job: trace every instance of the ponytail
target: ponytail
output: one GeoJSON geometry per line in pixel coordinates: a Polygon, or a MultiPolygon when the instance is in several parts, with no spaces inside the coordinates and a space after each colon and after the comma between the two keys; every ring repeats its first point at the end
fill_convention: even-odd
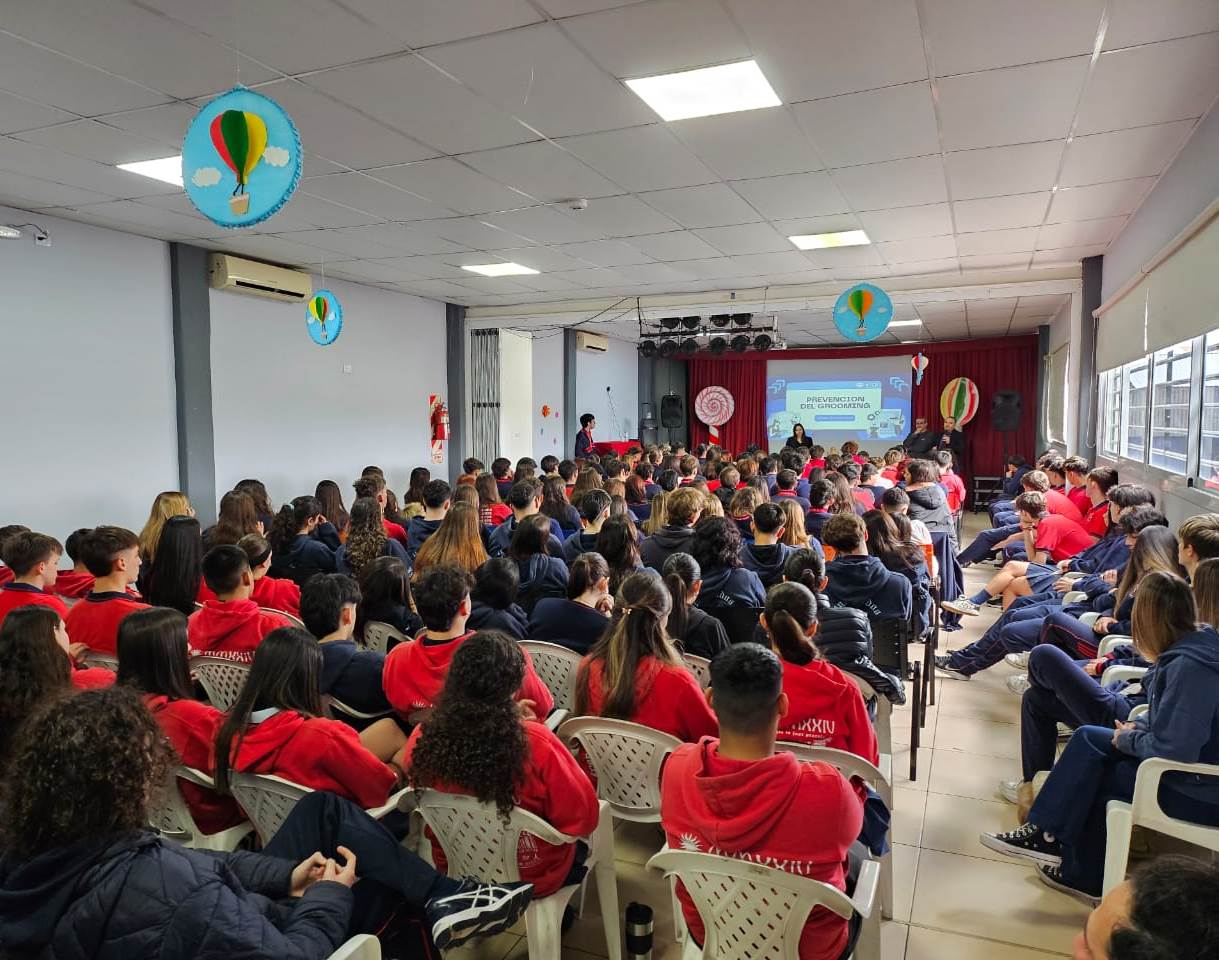
{"type": "Polygon", "coordinates": [[[594,552],[587,552],[578,556],[570,566],[567,590],[567,598],[574,601],[582,595],[595,587],[599,581],[609,576],[609,568],[605,558],[601,554],[594,552]]]}
{"type": "Polygon", "coordinates": [[[267,538],[274,553],[282,553],[288,549],[298,533],[311,517],[317,516],[321,511],[321,505],[317,498],[312,496],[301,496],[282,506],[275,518],[267,538]]]}
{"type": "Polygon", "coordinates": [[[667,632],[675,641],[684,641],[689,625],[689,605],[687,597],[694,584],[702,580],[701,569],[697,561],[689,553],[679,552],[671,555],[666,559],[662,569],[664,582],[670,593],[672,600],[672,607],[667,626],[667,632]]]}
{"type": "Polygon", "coordinates": [[[815,594],[801,583],[786,582],[775,586],[767,595],[765,607],[765,620],[768,633],[781,658],[786,662],[800,666],[806,665],[819,657],[817,649],[806,633],[809,627],[817,623],[817,603],[815,594]]]}

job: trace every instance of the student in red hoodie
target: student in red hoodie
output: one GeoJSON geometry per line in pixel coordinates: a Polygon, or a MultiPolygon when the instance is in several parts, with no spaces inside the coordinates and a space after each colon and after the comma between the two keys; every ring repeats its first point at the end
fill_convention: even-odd
{"type": "Polygon", "coordinates": [[[90,528],[79,528],[68,536],[64,544],[66,554],[73,563],[73,567],[69,570],[58,571],[55,583],[52,588],[52,592],[59,596],[71,599],[78,599],[84,597],[93,589],[94,577],[88,570],[81,557],[81,545],[84,539],[90,532],[90,528]]]}
{"type": "MultiPolygon", "coordinates": [[[[425,634],[417,639],[397,645],[386,658],[383,673],[384,692],[391,705],[404,717],[433,707],[439,697],[454,654],[460,645],[474,635],[466,626],[472,607],[470,595],[474,582],[469,573],[459,567],[443,565],[428,569],[412,586],[417,611],[425,625],[425,634]]],[[[531,658],[526,652],[524,679],[517,694],[517,699],[532,702],[538,717],[546,717],[554,707],[553,697],[534,671],[531,658]]]]}
{"type": "Polygon", "coordinates": [[[214,548],[203,557],[203,579],[218,599],[208,601],[189,618],[188,633],[192,652],[221,656],[244,663],[252,662],[255,650],[266,635],[278,628],[292,625],[283,615],[263,610],[251,599],[254,586],[253,576],[246,552],[237,546],[227,545],[214,548]]]}
{"type": "Polygon", "coordinates": [[[62,619],[67,613],[67,605],[50,591],[57,580],[57,565],[64,548],[54,537],[30,531],[24,531],[13,535],[4,542],[2,556],[5,566],[13,571],[14,577],[0,588],[0,624],[10,611],[26,605],[39,605],[51,607],[62,619]]]}
{"type": "MultiPolygon", "coordinates": [[[[247,534],[238,541],[237,546],[246,553],[254,581],[254,588],[250,597],[260,608],[288,613],[294,616],[299,616],[301,592],[301,587],[291,579],[270,577],[268,573],[274,556],[269,541],[261,534],[247,534]]],[[[205,582],[200,585],[199,602],[216,598],[205,582]]]]}
{"type": "MultiPolygon", "coordinates": [[[[865,853],[856,843],[864,812],[858,796],[836,768],[821,762],[801,763],[790,753],[775,753],[776,732],[789,708],[789,698],[783,691],[783,668],[774,653],[758,644],[737,644],[713,660],[710,697],[719,721],[719,738],[708,737],[679,748],[669,757],[661,777],[661,820],[670,848],[725,856],[774,867],[832,885],[849,893],[865,853]]],[[[811,911],[800,939],[800,960],[835,960],[848,954],[860,929],[858,916],[849,922],[820,907],[811,911]]],[[[691,937],[701,945],[705,936],[705,924],[679,882],[676,890],[691,937]]]]}
{"type": "Polygon", "coordinates": [[[89,650],[112,655],[116,653],[116,641],[120,623],[128,616],[149,606],[131,595],[128,590],[138,579],[141,563],[138,536],[131,531],[116,526],[101,526],[89,531],[78,546],[82,557],[94,583],[93,591],[73,606],[64,620],[72,642],[84,644],[89,650]]]}
{"type": "Polygon", "coordinates": [[[714,736],[717,730],[715,717],[695,677],[684,665],[665,629],[673,600],[664,582],[652,572],[639,572],[625,578],[616,596],[611,624],[580,664],[576,682],[576,716],[606,716],[645,725],[693,743],[703,736],[714,736]]]}
{"type": "MultiPolygon", "coordinates": [[[[166,608],[146,608],[130,615],[119,625],[117,641],[119,661],[117,684],[135,689],[172,746],[181,764],[211,775],[215,772],[213,744],[225,714],[211,706],[195,700],[190,674],[186,617],[177,610],[166,608]]],[[[178,787],[200,829],[209,835],[236,825],[246,818],[233,799],[185,780],[178,780],[178,787]]]]}
{"type": "MultiPolygon", "coordinates": [[[[416,727],[406,747],[404,762],[411,785],[476,796],[482,802],[495,803],[501,815],[507,816],[515,806],[537,815],[560,832],[581,838],[590,835],[599,821],[599,805],[592,783],[562,741],[514,699],[526,674],[522,647],[505,633],[490,630],[477,633],[457,649],[432,716],[416,727]]],[[[532,838],[520,844],[518,858],[521,880],[533,883],[535,897],[548,896],[570,881],[571,871],[582,863],[588,852],[582,843],[556,846],[532,838]]],[[[434,861],[443,870],[444,854],[433,838],[434,861]]]]}
{"type": "Polygon", "coordinates": [[[10,743],[20,726],[30,714],[50,699],[70,694],[72,667],[67,651],[67,636],[56,613],[47,607],[31,605],[14,612],[0,627],[0,768],[5,767],[10,743]]]}
{"type": "Polygon", "coordinates": [[[1078,456],[1067,457],[1063,462],[1063,471],[1067,485],[1066,495],[1086,517],[1093,504],[1087,484],[1090,467],[1085,459],[1078,456]]]}
{"type": "Polygon", "coordinates": [[[11,581],[15,577],[12,569],[3,562],[3,552],[5,543],[12,537],[20,533],[28,532],[29,528],[19,524],[0,526],[0,586],[11,581]]]}

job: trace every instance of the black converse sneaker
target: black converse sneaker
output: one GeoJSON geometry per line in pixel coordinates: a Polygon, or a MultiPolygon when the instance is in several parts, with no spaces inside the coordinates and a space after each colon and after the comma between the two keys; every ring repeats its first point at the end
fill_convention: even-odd
{"type": "Polygon", "coordinates": [[[1066,883],[1059,866],[1040,865],[1037,870],[1038,876],[1043,883],[1051,888],[1075,898],[1093,907],[1099,904],[1100,898],[1087,893],[1066,883]]]}
{"type": "Polygon", "coordinates": [[[936,655],[934,658],[935,669],[941,674],[947,677],[958,680],[968,681],[971,676],[951,666],[951,655],[936,655]]]}
{"type": "Polygon", "coordinates": [[[432,938],[437,948],[446,951],[472,939],[491,936],[509,928],[523,915],[532,898],[533,885],[529,883],[482,883],[472,879],[464,879],[457,893],[428,901],[425,907],[426,918],[432,926],[432,938]]]}
{"type": "Polygon", "coordinates": [[[982,833],[978,839],[987,848],[1008,856],[1030,860],[1037,863],[1051,865],[1056,867],[1061,864],[1061,851],[1059,841],[1032,823],[1027,823],[1015,830],[1003,833],[982,833]]]}

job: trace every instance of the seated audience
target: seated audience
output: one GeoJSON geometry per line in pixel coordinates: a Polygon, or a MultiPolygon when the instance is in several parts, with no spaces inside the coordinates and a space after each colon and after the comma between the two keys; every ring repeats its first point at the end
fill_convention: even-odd
{"type": "Polygon", "coordinates": [[[778,541],[795,549],[811,548],[821,550],[820,542],[810,537],[807,531],[805,522],[806,512],[800,505],[787,498],[778,498],[775,502],[784,515],[784,529],[778,541]]]}
{"type": "Polygon", "coordinates": [[[609,593],[614,594],[625,578],[638,570],[643,569],[638,546],[638,534],[628,515],[613,515],[611,503],[611,515],[602,524],[596,540],[595,549],[605,560],[609,566],[609,593]]]}
{"type": "MultiPolygon", "coordinates": [[[[507,501],[513,515],[498,526],[492,531],[487,548],[489,555],[493,557],[503,556],[508,553],[517,525],[526,518],[539,514],[542,500],[541,486],[534,480],[524,480],[513,484],[507,495],[507,501]]],[[[562,531],[556,520],[546,517],[550,530],[550,539],[548,543],[548,551],[550,556],[558,558],[563,556],[563,540],[562,531]]]]}
{"type": "Polygon", "coordinates": [[[436,479],[428,482],[423,489],[423,513],[414,517],[410,520],[406,534],[406,547],[409,558],[413,561],[424,544],[440,527],[451,506],[452,489],[446,481],[436,479]]]}
{"type": "Polygon", "coordinates": [[[256,514],[253,500],[248,494],[237,491],[231,491],[223,495],[220,502],[217,523],[203,534],[206,548],[222,545],[235,545],[242,536],[251,533],[261,534],[265,532],[256,514]]]}
{"type": "Polygon", "coordinates": [[[468,503],[454,503],[436,530],[424,543],[414,558],[414,572],[416,576],[429,568],[440,565],[456,565],[472,573],[487,561],[488,555],[483,542],[483,530],[479,521],[477,508],[468,503]]]}
{"type": "Polygon", "coordinates": [[[82,558],[94,579],[93,590],[69,610],[64,620],[71,642],[82,644],[91,651],[114,655],[120,625],[126,617],[140,610],[148,609],[148,605],[133,597],[129,589],[138,579],[140,566],[139,543],[135,533],[119,527],[101,526],[88,532],[80,544],[82,558]]]}
{"type": "MultiPolygon", "coordinates": [[[[561,550],[551,553],[550,519],[540,513],[523,518],[516,526],[506,556],[517,564],[519,575],[519,603],[526,613],[531,612],[536,603],[545,596],[565,596],[569,569],[561,558],[561,550]]],[[[604,536],[604,528],[598,539],[604,536]]]]}
{"type": "Polygon", "coordinates": [[[363,641],[365,624],[375,622],[386,623],[408,637],[414,636],[422,627],[422,621],[412,609],[413,602],[410,587],[409,570],[401,560],[393,557],[380,557],[368,566],[359,580],[362,597],[357,613],[356,636],[363,641]]]}
{"type": "Polygon", "coordinates": [[[389,493],[384,475],[376,467],[372,473],[367,467],[364,475],[353,484],[356,498],[373,498],[380,508],[380,514],[386,536],[394,540],[413,554],[413,550],[406,530],[397,522],[389,517],[389,493]]]}
{"type": "Polygon", "coordinates": [[[809,535],[820,542],[822,529],[834,511],[836,505],[834,484],[827,479],[820,479],[810,483],[809,490],[810,507],[806,517],[806,525],[809,535]]]}
{"type": "Polygon", "coordinates": [[[235,546],[221,546],[208,551],[202,562],[204,580],[217,599],[207,601],[189,617],[188,634],[192,654],[204,654],[223,657],[243,663],[252,663],[255,651],[266,636],[278,628],[292,625],[281,614],[261,609],[251,598],[254,582],[248,558],[243,550],[235,546]]]}
{"type": "Polygon", "coordinates": [[[944,490],[939,484],[939,469],[932,461],[915,459],[908,462],[905,469],[906,481],[905,491],[909,500],[907,512],[912,521],[920,520],[930,532],[946,533],[955,553],[957,540],[955,520],[949,508],[944,490]]]}
{"type": "Polygon", "coordinates": [[[314,495],[320,505],[322,514],[328,517],[335,528],[341,541],[346,539],[349,521],[349,515],[342,498],[341,489],[334,480],[323,480],[318,483],[314,495]]]}
{"type": "Polygon", "coordinates": [[[529,614],[517,603],[520,590],[520,571],[515,561],[510,557],[488,559],[474,573],[475,583],[471,592],[472,608],[466,627],[468,631],[495,630],[506,633],[518,640],[527,639],[529,614]]]}
{"type": "MultiPolygon", "coordinates": [[[[84,597],[93,589],[94,577],[89,572],[82,558],[80,548],[90,529],[81,527],[68,536],[64,542],[65,553],[73,565],[71,569],[58,571],[55,583],[51,587],[52,592],[63,598],[78,599],[84,597]]],[[[7,570],[7,566],[0,569],[7,570]]]]}
{"type": "Polygon", "coordinates": [[[358,497],[352,505],[347,539],[334,554],[335,571],[350,576],[359,577],[367,565],[380,557],[393,557],[409,564],[407,550],[396,540],[392,539],[386,534],[382,516],[382,509],[373,497],[358,497]]]}
{"type": "Polygon", "coordinates": [[[931,625],[934,613],[931,592],[931,579],[926,560],[926,556],[921,547],[906,543],[899,533],[893,518],[882,510],[870,510],[863,517],[867,537],[866,542],[869,555],[878,558],[888,571],[899,573],[911,582],[912,599],[916,613],[916,630],[918,636],[923,636],[931,625]]]}
{"type": "Polygon", "coordinates": [[[566,597],[547,597],[539,601],[530,614],[526,634],[528,639],[558,644],[585,655],[607,627],[613,606],[613,597],[609,590],[610,572],[604,557],[592,550],[580,554],[571,564],[566,597]]]}
{"type": "Polygon", "coordinates": [[[775,503],[762,503],[755,508],[751,520],[751,539],[742,543],[740,550],[740,559],[743,567],[756,573],[765,590],[782,580],[784,564],[794,549],[780,541],[785,530],[785,512],[775,503]]]}
{"type": "Polygon", "coordinates": [[[268,536],[274,558],[271,571],[276,577],[286,577],[301,585],[317,572],[335,572],[335,553],[340,547],[338,532],[322,513],[319,501],[313,496],[302,496],[281,507],[268,536]]]}
{"type": "Polygon", "coordinates": [[[561,478],[556,475],[542,479],[543,498],[540,510],[545,515],[558,522],[565,538],[580,530],[580,515],[567,497],[565,486],[561,478]]]}
{"type": "Polygon", "coordinates": [[[242,479],[232,488],[237,492],[243,493],[251,497],[254,506],[256,519],[263,524],[263,532],[268,531],[274,520],[276,512],[265,486],[260,480],[252,478],[242,479]]]}
{"type": "Polygon", "coordinates": [[[408,480],[408,488],[403,498],[401,514],[407,521],[423,514],[424,510],[423,492],[426,485],[431,479],[431,474],[429,469],[425,467],[416,467],[411,470],[408,480]]]}
{"type": "Polygon", "coordinates": [[[784,500],[790,500],[800,506],[803,512],[807,513],[811,508],[810,501],[796,490],[800,482],[797,474],[794,470],[785,468],[776,474],[775,483],[775,488],[772,494],[776,503],[780,503],[784,500]]]}
{"type": "MultiPolygon", "coordinates": [[[[186,495],[177,491],[164,491],[155,497],[147,520],[139,535],[143,574],[145,578],[150,574],[164,526],[171,518],[180,516],[195,517],[195,511],[186,495]]],[[[140,593],[147,594],[142,578],[140,586],[140,593]]],[[[4,539],[0,538],[0,547],[4,539]]]]}
{"type": "Polygon", "coordinates": [[[701,568],[692,555],[685,553],[674,553],[666,560],[662,572],[665,584],[669,589],[672,600],[672,605],[665,631],[682,652],[710,660],[729,646],[730,640],[722,622],[696,606],[703,585],[701,568]]]}
{"type": "Polygon", "coordinates": [[[569,566],[582,553],[595,550],[598,536],[603,525],[610,515],[611,497],[602,490],[589,490],[578,502],[581,530],[567,538],[563,545],[563,557],[569,566]]]}
{"type": "Polygon", "coordinates": [[[484,527],[495,527],[512,516],[512,510],[507,504],[503,502],[495,478],[489,474],[482,474],[475,480],[475,487],[479,497],[479,519],[484,527]]]}
{"type": "Polygon", "coordinates": [[[744,567],[741,559],[742,541],[737,525],[725,518],[708,517],[699,521],[694,530],[689,552],[699,564],[702,571],[703,585],[696,603],[704,610],[736,606],[761,607],[765,600],[765,591],[756,572],[744,567]]]}
{"type": "Polygon", "coordinates": [[[260,534],[249,534],[242,538],[237,544],[246,554],[251,566],[251,572],[254,578],[254,590],[250,597],[261,607],[285,612],[295,616],[299,615],[301,588],[290,579],[272,577],[268,575],[273,559],[270,543],[260,534]]]}
{"type": "Polygon", "coordinates": [[[668,556],[678,552],[689,552],[694,536],[694,526],[702,515],[705,506],[706,498],[696,490],[683,488],[666,496],[663,502],[663,510],[658,512],[655,499],[653,503],[653,520],[657,519],[658,513],[664,514],[664,526],[652,533],[644,542],[640,549],[640,558],[644,565],[659,572],[668,556]]]}
{"type": "Polygon", "coordinates": [[[822,542],[836,551],[835,559],[826,566],[826,574],[829,579],[825,594],[834,607],[848,607],[862,611],[872,620],[909,620],[912,606],[911,580],[899,573],[888,570],[880,560],[868,553],[866,528],[862,519],[849,512],[833,516],[823,530],[822,542]]]}
{"type": "Polygon", "coordinates": [[[68,606],[51,591],[57,579],[57,566],[64,549],[57,539],[44,534],[26,531],[11,535],[3,545],[3,562],[15,575],[0,588],[0,624],[11,611],[27,605],[48,606],[61,618],[67,616],[68,606]]]}
{"type": "MultiPolygon", "coordinates": [[[[193,516],[181,515],[169,519],[162,527],[158,546],[151,560],[141,559],[141,593],[144,600],[152,606],[173,608],[187,616],[195,612],[202,590],[206,589],[202,573],[203,546],[200,525],[193,516]]],[[[147,552],[141,547],[141,558],[147,558],[147,552]]]]}
{"type": "Polygon", "coordinates": [[[43,605],[30,605],[14,611],[0,626],[0,771],[4,770],[12,740],[28,717],[49,700],[70,694],[73,689],[73,668],[66,631],[56,611],[43,605]]]}

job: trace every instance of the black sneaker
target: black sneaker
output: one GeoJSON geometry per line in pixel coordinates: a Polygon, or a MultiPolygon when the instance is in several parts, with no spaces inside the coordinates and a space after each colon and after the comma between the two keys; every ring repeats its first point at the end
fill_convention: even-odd
{"type": "Polygon", "coordinates": [[[937,671],[947,677],[958,680],[968,681],[971,676],[951,666],[951,655],[936,655],[934,658],[934,664],[937,671]]]}
{"type": "Polygon", "coordinates": [[[511,883],[505,884],[481,883],[472,879],[464,879],[457,893],[428,901],[425,907],[426,917],[432,928],[432,939],[439,950],[446,951],[473,939],[495,935],[511,927],[524,913],[532,899],[533,885],[529,883],[511,883]]]}
{"type": "Polygon", "coordinates": [[[1059,841],[1032,823],[1027,823],[1017,829],[1004,833],[982,833],[979,838],[983,846],[1008,856],[1025,859],[1038,863],[1058,867],[1061,863],[1061,850],[1059,841]]]}
{"type": "Polygon", "coordinates": [[[1060,867],[1056,866],[1040,865],[1037,871],[1039,879],[1046,885],[1053,889],[1073,897],[1093,907],[1098,906],[1101,897],[1094,896],[1072,886],[1064,880],[1060,867]]]}

